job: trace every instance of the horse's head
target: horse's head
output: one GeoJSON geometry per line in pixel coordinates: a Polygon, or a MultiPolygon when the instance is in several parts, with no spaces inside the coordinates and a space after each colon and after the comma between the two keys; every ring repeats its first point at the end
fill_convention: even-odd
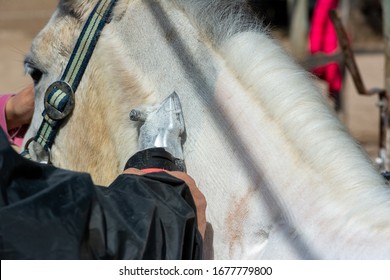
{"type": "MultiPolygon", "coordinates": [[[[134,123],[130,122],[128,114],[132,108],[152,103],[152,87],[123,54],[124,45],[119,40],[117,22],[121,19],[125,6],[117,5],[114,10],[111,21],[104,29],[85,72],[75,94],[75,104],[73,112],[62,125],[51,151],[51,161],[58,166],[91,173],[96,183],[107,184],[123,169],[125,161],[137,148],[136,135],[137,131],[134,123]],[[99,158],[99,162],[94,161],[99,158]]],[[[42,112],[44,108],[44,96],[49,85],[60,79],[63,74],[84,24],[95,5],[97,1],[61,1],[47,26],[34,39],[31,50],[25,60],[25,66],[35,82],[36,102],[36,108],[31,127],[25,139],[32,137],[38,129],[42,119],[42,112]]]]}

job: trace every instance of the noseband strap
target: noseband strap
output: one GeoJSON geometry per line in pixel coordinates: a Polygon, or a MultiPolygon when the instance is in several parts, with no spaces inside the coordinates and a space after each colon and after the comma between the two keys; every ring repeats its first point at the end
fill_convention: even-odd
{"type": "Polygon", "coordinates": [[[75,100],[74,95],[86,69],[102,31],[106,24],[110,22],[113,8],[118,0],[99,0],[86,22],[78,39],[74,49],[60,80],[50,85],[46,91],[44,100],[45,108],[42,114],[43,119],[39,129],[33,140],[28,142],[22,155],[30,159],[29,146],[32,142],[36,142],[42,146],[45,152],[49,152],[62,123],[69,116],[73,109],[75,100]]]}

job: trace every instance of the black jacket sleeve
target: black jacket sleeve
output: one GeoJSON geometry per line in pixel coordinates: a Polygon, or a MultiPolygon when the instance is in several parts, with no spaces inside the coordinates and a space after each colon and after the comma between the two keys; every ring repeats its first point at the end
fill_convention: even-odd
{"type": "Polygon", "coordinates": [[[0,259],[200,259],[202,255],[202,240],[197,229],[195,206],[190,191],[184,182],[165,173],[154,173],[143,176],[129,175],[121,175],[108,187],[95,186],[88,174],[69,171],[27,160],[20,156],[10,147],[4,133],[0,131],[0,259]]]}

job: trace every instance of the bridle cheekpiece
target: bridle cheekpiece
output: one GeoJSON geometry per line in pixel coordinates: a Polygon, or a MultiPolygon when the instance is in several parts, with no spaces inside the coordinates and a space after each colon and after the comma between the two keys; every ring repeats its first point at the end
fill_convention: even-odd
{"type": "Polygon", "coordinates": [[[50,85],[46,91],[44,99],[44,110],[42,114],[43,118],[42,122],[35,136],[26,142],[25,149],[22,153],[24,157],[31,159],[30,150],[29,152],[30,145],[34,142],[38,143],[39,145],[47,155],[47,159],[38,159],[42,162],[50,163],[50,150],[55,140],[55,138],[63,122],[72,113],[75,103],[75,93],[86,69],[102,31],[106,24],[110,23],[112,16],[112,12],[117,0],[99,0],[87,20],[77,41],[67,65],[60,80],[56,81],[50,85]]]}

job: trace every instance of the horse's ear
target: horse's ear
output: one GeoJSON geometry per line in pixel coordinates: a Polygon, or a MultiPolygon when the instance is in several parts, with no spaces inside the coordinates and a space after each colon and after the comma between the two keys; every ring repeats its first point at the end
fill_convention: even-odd
{"type": "Polygon", "coordinates": [[[88,15],[95,5],[97,1],[97,0],[88,1],[82,0],[60,0],[59,4],[61,8],[74,15],[78,18],[82,18],[86,15],[88,15]]]}

